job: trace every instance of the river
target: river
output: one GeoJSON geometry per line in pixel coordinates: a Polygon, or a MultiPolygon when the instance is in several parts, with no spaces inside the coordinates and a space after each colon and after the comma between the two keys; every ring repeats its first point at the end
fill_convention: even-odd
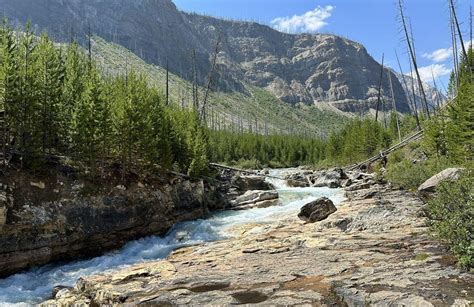
{"type": "MultiPolygon", "coordinates": [[[[180,223],[176,225],[163,237],[153,236],[130,242],[119,250],[95,258],[64,263],[51,264],[13,275],[5,279],[0,280],[0,306],[30,306],[50,298],[54,285],[73,286],[79,277],[96,274],[141,262],[162,259],[166,257],[174,250],[186,246],[224,239],[231,235],[229,230],[237,225],[249,223],[267,223],[277,221],[297,213],[302,206],[308,202],[323,196],[330,198],[336,205],[344,200],[342,190],[325,188],[291,188],[287,186],[285,181],[276,179],[267,179],[276,186],[280,197],[279,205],[267,208],[257,208],[244,211],[225,211],[214,214],[204,219],[180,223]]],[[[291,170],[272,170],[270,175],[278,177],[291,170]]]]}

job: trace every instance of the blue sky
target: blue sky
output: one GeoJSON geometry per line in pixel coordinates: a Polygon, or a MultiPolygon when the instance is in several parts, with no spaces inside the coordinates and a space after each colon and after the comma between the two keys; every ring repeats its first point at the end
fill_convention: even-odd
{"type": "MultiPolygon", "coordinates": [[[[397,17],[397,0],[173,0],[180,10],[209,14],[213,16],[256,21],[267,24],[285,31],[298,32],[332,33],[343,36],[363,44],[377,61],[381,61],[382,53],[385,53],[386,63],[398,71],[395,54],[395,48],[401,58],[404,71],[409,71],[406,47],[397,17]]],[[[437,80],[446,85],[449,72],[452,66],[452,59],[450,50],[451,42],[449,24],[449,12],[447,0],[405,0],[405,13],[411,19],[419,63],[423,74],[426,81],[430,81],[432,70],[437,80]]],[[[457,0],[457,6],[458,18],[465,23],[462,26],[467,42],[469,33],[469,5],[474,3],[470,0],[457,0]]]]}

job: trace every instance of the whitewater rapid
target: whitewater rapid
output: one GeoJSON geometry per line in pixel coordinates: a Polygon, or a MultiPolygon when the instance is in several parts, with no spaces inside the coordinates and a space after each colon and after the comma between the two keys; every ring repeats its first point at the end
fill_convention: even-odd
{"type": "MultiPolygon", "coordinates": [[[[325,188],[291,188],[286,185],[286,181],[277,179],[267,179],[277,187],[280,198],[278,205],[267,208],[257,208],[244,211],[226,211],[214,214],[208,218],[180,223],[176,225],[163,237],[152,236],[130,242],[119,250],[95,258],[59,264],[51,264],[13,275],[5,279],[0,279],[0,306],[30,306],[50,298],[54,286],[73,286],[79,277],[101,273],[141,262],[162,259],[166,257],[174,250],[186,246],[219,240],[223,239],[231,235],[230,230],[237,225],[249,223],[266,223],[283,219],[298,212],[301,207],[308,202],[323,196],[330,198],[337,206],[344,198],[342,190],[325,188]]],[[[269,175],[281,177],[292,170],[272,170],[269,175]]]]}

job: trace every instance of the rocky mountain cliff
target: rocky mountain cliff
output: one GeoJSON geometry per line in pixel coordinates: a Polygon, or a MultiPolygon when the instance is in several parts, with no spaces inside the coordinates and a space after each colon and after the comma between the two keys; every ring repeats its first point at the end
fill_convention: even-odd
{"type": "MultiPolygon", "coordinates": [[[[211,59],[217,37],[221,36],[221,50],[218,57],[218,66],[217,86],[219,90],[245,92],[245,83],[268,89],[279,98],[291,104],[303,103],[309,105],[330,104],[344,111],[359,112],[374,108],[377,98],[377,91],[380,66],[368,53],[362,45],[344,38],[328,34],[302,35],[284,34],[269,27],[255,23],[223,20],[179,11],[171,0],[9,0],[0,0],[5,16],[18,25],[30,20],[37,31],[47,30],[55,40],[68,41],[74,38],[83,43],[89,28],[98,36],[127,47],[148,62],[164,66],[168,63],[171,71],[190,80],[193,63],[192,50],[196,50],[196,62],[198,78],[204,84],[209,71],[211,59]]],[[[408,112],[409,107],[404,90],[396,76],[392,74],[396,102],[399,111],[408,112]]],[[[387,74],[383,81],[384,93],[391,93],[387,74]]]]}
{"type": "MultiPolygon", "coordinates": [[[[411,103],[413,103],[413,96],[415,99],[417,108],[423,111],[423,98],[420,92],[420,88],[416,79],[411,77],[410,75],[402,75],[394,71],[393,72],[397,77],[399,81],[410,98],[411,103]]],[[[441,91],[427,83],[423,83],[423,88],[425,92],[426,98],[430,109],[434,109],[445,103],[448,99],[441,91]]],[[[413,108],[415,106],[410,106],[413,108]]]]}

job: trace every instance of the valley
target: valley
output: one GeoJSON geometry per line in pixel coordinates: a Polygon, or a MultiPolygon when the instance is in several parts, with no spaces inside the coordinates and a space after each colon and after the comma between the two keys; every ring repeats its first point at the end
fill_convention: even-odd
{"type": "Polygon", "coordinates": [[[395,8],[381,2],[333,0],[334,4],[316,5],[310,1],[260,0],[243,5],[243,0],[184,2],[180,0],[0,0],[4,21],[0,28],[0,307],[232,305],[391,306],[472,306],[474,302],[474,201],[474,57],[472,33],[472,7],[466,19],[466,3],[449,0],[433,0],[433,5],[421,7],[416,1],[397,0],[395,8]],[[221,18],[208,15],[217,10],[229,17],[221,18]],[[398,34],[389,33],[396,23],[398,34]],[[450,23],[441,28],[440,18],[450,23]]]}

